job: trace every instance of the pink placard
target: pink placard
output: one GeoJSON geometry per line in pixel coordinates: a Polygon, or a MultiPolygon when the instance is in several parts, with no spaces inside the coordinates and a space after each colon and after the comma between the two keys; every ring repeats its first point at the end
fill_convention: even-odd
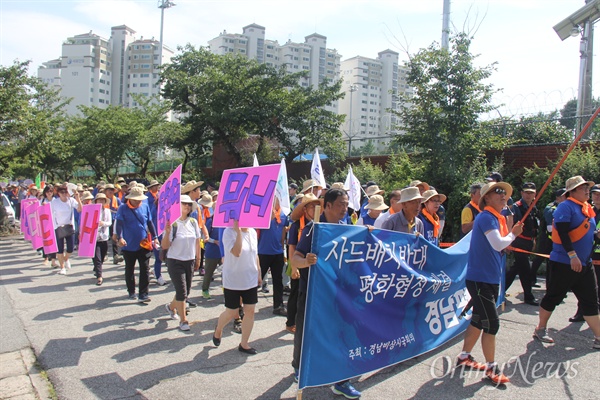
{"type": "Polygon", "coordinates": [[[29,221],[27,217],[27,207],[32,204],[37,203],[39,204],[39,201],[36,199],[23,199],[20,204],[21,220],[21,231],[23,234],[25,240],[31,240],[31,236],[30,231],[28,227],[29,221]]]}
{"type": "Polygon", "coordinates": [[[43,246],[43,242],[41,232],[39,225],[37,210],[40,206],[39,202],[36,201],[25,207],[25,219],[21,218],[23,222],[26,218],[27,224],[27,229],[33,249],[36,250],[43,246]]]}
{"type": "Polygon", "coordinates": [[[164,231],[167,221],[173,222],[181,216],[180,195],[181,197],[181,177],[182,165],[179,165],[169,177],[162,186],[159,192],[159,196],[157,212],[157,234],[159,235],[164,231]]]}
{"type": "Polygon", "coordinates": [[[50,202],[45,204],[40,206],[37,211],[38,219],[38,226],[40,230],[42,237],[44,252],[46,254],[50,254],[57,253],[58,251],[54,224],[50,202]]]}
{"type": "Polygon", "coordinates": [[[247,227],[268,229],[270,225],[274,194],[281,164],[227,170],[223,172],[213,223],[214,227],[228,227],[233,226],[233,221],[238,218],[240,227],[247,227]]]}
{"type": "Polygon", "coordinates": [[[102,206],[101,204],[89,204],[83,206],[80,218],[78,257],[86,257],[93,258],[95,253],[97,235],[98,233],[98,228],[102,206]]]}

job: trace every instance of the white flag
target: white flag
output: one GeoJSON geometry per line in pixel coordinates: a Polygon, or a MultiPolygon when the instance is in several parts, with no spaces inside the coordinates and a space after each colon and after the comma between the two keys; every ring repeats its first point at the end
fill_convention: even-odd
{"type": "Polygon", "coordinates": [[[353,173],[352,167],[350,166],[346,180],[343,187],[348,188],[349,203],[349,207],[359,212],[360,208],[361,186],[359,181],[353,173]]]}
{"type": "Polygon", "coordinates": [[[275,191],[275,197],[279,199],[280,206],[281,210],[285,215],[289,215],[291,211],[289,195],[288,186],[288,180],[285,159],[281,159],[281,165],[276,186],[275,191]]]}
{"type": "Polygon", "coordinates": [[[315,154],[314,152],[311,168],[311,178],[318,182],[321,187],[325,188],[326,184],[323,171],[320,160],[318,149],[315,149],[315,154]]]}
{"type": "Polygon", "coordinates": [[[256,154],[254,153],[253,163],[253,167],[255,167],[259,166],[259,165],[256,154]]]}

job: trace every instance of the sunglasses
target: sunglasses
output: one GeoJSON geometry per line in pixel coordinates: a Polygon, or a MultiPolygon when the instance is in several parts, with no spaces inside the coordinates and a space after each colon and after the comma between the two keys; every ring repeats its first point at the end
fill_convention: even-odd
{"type": "Polygon", "coordinates": [[[182,203],[183,205],[192,207],[194,205],[191,203],[182,203]]]}
{"type": "Polygon", "coordinates": [[[498,187],[493,190],[495,194],[505,195],[507,193],[506,190],[498,187]]]}
{"type": "Polygon", "coordinates": [[[66,190],[60,190],[58,191],[59,195],[61,193],[68,193],[68,191],[66,190]]]}

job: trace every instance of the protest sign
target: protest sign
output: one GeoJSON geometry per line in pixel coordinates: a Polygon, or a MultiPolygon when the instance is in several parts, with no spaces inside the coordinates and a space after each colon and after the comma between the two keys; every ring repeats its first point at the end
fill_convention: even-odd
{"type": "Polygon", "coordinates": [[[24,208],[25,216],[21,218],[22,222],[26,221],[27,227],[28,232],[33,249],[36,250],[42,247],[43,245],[42,237],[38,219],[37,210],[40,206],[39,202],[36,200],[28,205],[24,208]]]}
{"type": "Polygon", "coordinates": [[[160,235],[165,229],[167,222],[171,223],[178,219],[181,215],[181,207],[180,203],[181,189],[181,177],[182,165],[180,164],[169,177],[162,186],[159,192],[159,196],[157,214],[157,234],[160,235]]]}
{"type": "Polygon", "coordinates": [[[93,258],[95,253],[97,235],[101,212],[102,208],[102,204],[89,204],[87,205],[83,205],[80,219],[78,257],[86,257],[93,258]]]}
{"type": "Polygon", "coordinates": [[[464,331],[469,323],[470,315],[462,319],[458,317],[470,298],[465,286],[466,268],[470,241],[461,241],[449,250],[440,249],[418,236],[384,230],[369,231],[366,227],[319,223],[314,226],[312,250],[318,257],[318,263],[310,268],[299,383],[299,388],[329,384],[351,378],[401,362],[436,348],[464,331]]]}
{"type": "Polygon", "coordinates": [[[58,250],[56,240],[55,230],[51,207],[49,202],[45,204],[40,206],[37,211],[38,219],[38,224],[42,237],[42,241],[44,252],[46,254],[58,253],[58,250]]]}
{"type": "Polygon", "coordinates": [[[23,234],[25,240],[31,240],[31,236],[30,231],[28,226],[29,222],[27,215],[27,207],[32,204],[36,203],[39,204],[39,201],[36,199],[23,199],[20,204],[21,220],[21,231],[23,234]]]}
{"type": "Polygon", "coordinates": [[[248,227],[264,229],[268,229],[270,225],[273,200],[281,164],[276,164],[247,168],[242,168],[227,170],[223,172],[213,223],[213,227],[228,227],[233,226],[233,221],[237,219],[240,227],[248,227]]]}

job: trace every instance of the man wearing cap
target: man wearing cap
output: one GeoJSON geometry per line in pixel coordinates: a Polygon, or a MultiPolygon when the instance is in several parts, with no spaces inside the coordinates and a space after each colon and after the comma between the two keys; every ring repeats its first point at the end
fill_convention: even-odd
{"type": "Polygon", "coordinates": [[[423,198],[417,187],[408,187],[400,191],[401,196],[400,201],[402,204],[402,210],[389,217],[382,225],[382,229],[384,229],[406,233],[425,234],[424,229],[423,222],[417,218],[421,208],[421,202],[423,198]]]}
{"type": "MultiPolygon", "coordinates": [[[[121,202],[115,194],[115,186],[112,184],[106,184],[103,192],[107,199],[103,203],[103,207],[110,210],[111,216],[111,221],[115,221],[117,212],[120,206],[121,206],[121,202]]],[[[113,264],[117,264],[123,260],[123,259],[120,253],[120,250],[115,241],[111,241],[111,244],[113,256],[113,264]]],[[[113,238],[114,231],[114,227],[112,224],[109,228],[109,237],[113,238]]]]}
{"type": "Polygon", "coordinates": [[[388,220],[391,216],[401,211],[402,207],[402,203],[400,202],[401,196],[401,189],[396,189],[391,191],[388,197],[388,201],[391,207],[386,211],[381,213],[376,220],[374,224],[375,228],[381,229],[384,222],[388,220]]]}
{"type": "MultiPolygon", "coordinates": [[[[152,217],[152,221],[156,228],[157,225],[158,193],[160,187],[160,183],[156,180],[152,180],[146,188],[147,190],[147,198],[146,202],[150,210],[150,213],[152,217]]],[[[154,259],[155,259],[154,264],[153,271],[154,269],[154,275],[157,280],[158,285],[163,286],[167,283],[162,276],[161,270],[162,266],[162,262],[160,259],[160,249],[155,247],[153,251],[154,259]]],[[[158,238],[159,242],[163,241],[162,240],[162,233],[158,238]]]]}
{"type": "MultiPolygon", "coordinates": [[[[536,253],[549,255],[552,249],[552,243],[551,236],[554,211],[561,202],[565,200],[564,194],[566,189],[562,188],[554,191],[555,200],[549,203],[545,208],[543,212],[540,230],[542,231],[536,253]]],[[[537,272],[541,263],[547,258],[536,256],[533,261],[531,269],[532,287],[541,287],[537,283],[537,272]]],[[[546,267],[546,281],[549,280],[550,269],[547,262],[546,267]]],[[[581,321],[583,321],[583,317],[581,317],[581,321]]]]}
{"type": "Polygon", "coordinates": [[[149,278],[149,261],[152,251],[152,246],[157,247],[159,243],[148,205],[143,201],[147,199],[141,187],[133,186],[126,198],[126,202],[119,207],[116,217],[116,236],[121,247],[125,263],[125,277],[129,298],[135,301],[135,278],[134,271],[136,260],[140,268],[139,291],[138,301],[145,303],[151,301],[148,294],[149,278]]]}
{"type": "Polygon", "coordinates": [[[463,237],[471,231],[474,223],[475,218],[481,211],[478,206],[479,201],[480,197],[480,192],[482,185],[481,183],[474,183],[470,188],[470,201],[463,209],[461,213],[461,233],[460,237],[463,237]]]}
{"type": "Polygon", "coordinates": [[[298,190],[299,188],[297,184],[293,183],[291,183],[288,187],[288,191],[290,202],[290,204],[293,204],[295,200],[296,195],[298,194],[298,190]]]}
{"type": "MultiPolygon", "coordinates": [[[[524,293],[524,302],[530,305],[539,306],[532,292],[532,288],[531,267],[529,257],[529,253],[524,253],[517,250],[514,253],[514,263],[511,268],[506,273],[506,281],[505,292],[509,288],[518,273],[524,293]]],[[[526,252],[532,252],[538,231],[538,210],[534,206],[524,222],[523,232],[518,236],[511,245],[516,249],[520,249],[526,252]]],[[[515,220],[520,221],[526,213],[536,196],[536,185],[532,182],[523,183],[521,194],[521,199],[514,203],[513,211],[515,220]]]]}
{"type": "Polygon", "coordinates": [[[364,217],[360,217],[357,222],[356,225],[374,226],[376,219],[381,215],[383,211],[390,208],[385,204],[383,196],[378,194],[370,196],[366,207],[368,212],[364,217]]]}
{"type": "Polygon", "coordinates": [[[547,284],[547,290],[539,309],[539,321],[533,335],[537,339],[543,342],[550,343],[554,342],[547,332],[547,324],[556,306],[561,303],[570,289],[577,298],[579,306],[583,316],[593,332],[594,336],[593,348],[600,349],[600,319],[598,315],[598,290],[592,263],[591,256],[594,246],[594,242],[600,235],[596,230],[593,207],[588,203],[590,189],[595,183],[591,181],[587,181],[580,176],[574,176],[566,180],[566,200],[559,204],[554,214],[554,220],[552,234],[553,247],[549,263],[552,270],[550,280],[547,284]]]}

